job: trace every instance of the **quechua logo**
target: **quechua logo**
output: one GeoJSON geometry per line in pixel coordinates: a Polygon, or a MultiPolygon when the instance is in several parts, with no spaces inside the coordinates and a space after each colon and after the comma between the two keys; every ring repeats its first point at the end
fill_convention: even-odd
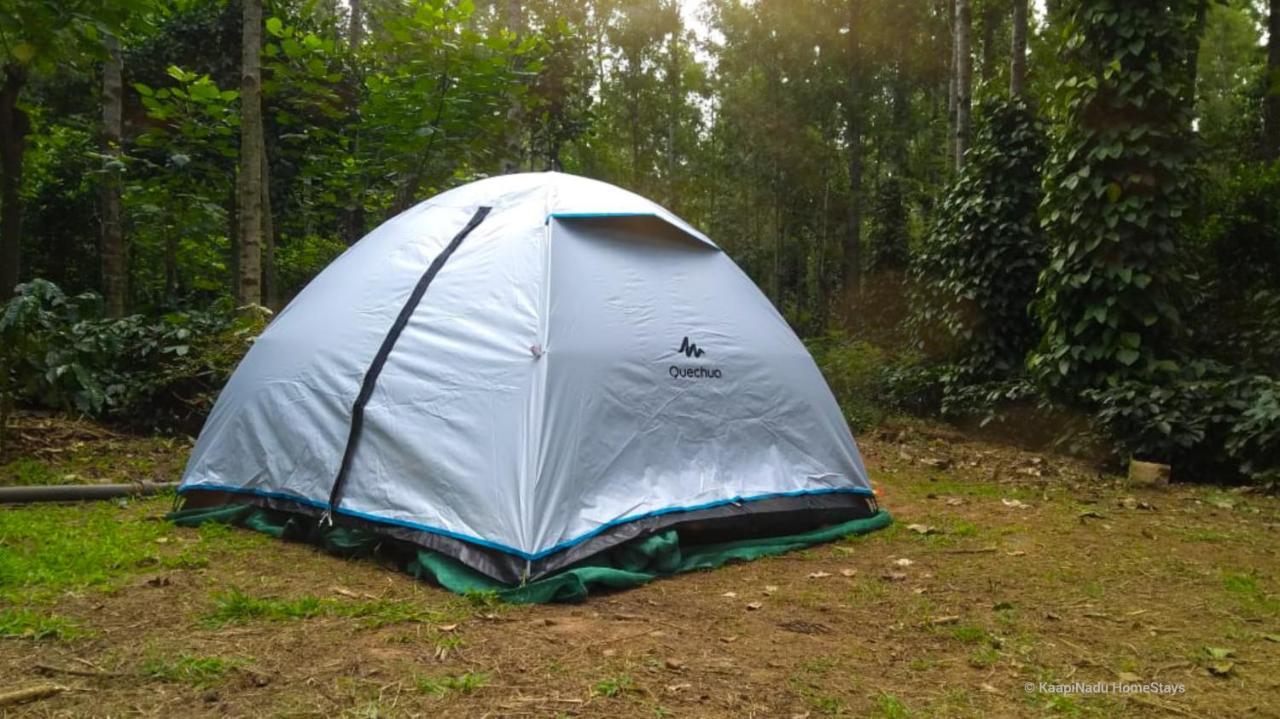
{"type": "Polygon", "coordinates": [[[695,358],[700,358],[706,353],[694,343],[690,342],[689,338],[686,335],[682,340],[681,344],[677,351],[683,353],[686,357],[695,358]]]}
{"type": "MultiPolygon", "coordinates": [[[[701,366],[681,366],[672,364],[668,371],[672,379],[696,380],[701,379],[722,379],[722,372],[720,368],[701,366]]],[[[691,359],[700,359],[707,353],[685,335],[681,342],[677,352],[691,359]]]]}

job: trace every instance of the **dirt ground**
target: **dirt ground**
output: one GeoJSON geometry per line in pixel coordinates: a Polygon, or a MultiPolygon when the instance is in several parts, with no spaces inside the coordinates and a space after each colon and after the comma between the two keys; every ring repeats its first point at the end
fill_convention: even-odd
{"type": "MultiPolygon", "coordinates": [[[[664,579],[638,589],[597,595],[579,605],[502,606],[485,597],[459,597],[367,561],[348,561],[239,529],[177,529],[162,520],[171,498],[83,507],[0,508],[0,618],[0,693],[45,684],[66,688],[55,696],[0,710],[13,717],[130,716],[735,717],[1280,716],[1280,500],[1251,493],[1192,486],[1140,491],[1070,460],[974,441],[936,427],[902,423],[858,440],[884,505],[897,519],[890,529],[789,555],[664,579]]],[[[0,467],[0,485],[23,482],[35,473],[102,481],[177,473],[186,443],[120,436],[85,424],[83,431],[27,432],[0,467]]]]}

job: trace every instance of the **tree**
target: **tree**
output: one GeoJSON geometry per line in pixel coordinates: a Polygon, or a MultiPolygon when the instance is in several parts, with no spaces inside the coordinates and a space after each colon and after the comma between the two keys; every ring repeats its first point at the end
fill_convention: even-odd
{"type": "Polygon", "coordinates": [[[1268,18],[1268,44],[1265,87],[1265,110],[1264,133],[1265,155],[1273,160],[1280,160],[1280,0],[1270,0],[1268,18]]]}
{"type": "Polygon", "coordinates": [[[1027,68],[1026,61],[1027,39],[1027,0],[1013,0],[1013,6],[1010,78],[1010,98],[1018,98],[1024,94],[1027,68]]]}
{"type": "Polygon", "coordinates": [[[242,38],[240,152],[238,183],[238,206],[239,224],[237,276],[235,280],[236,298],[240,304],[261,304],[263,224],[264,149],[261,96],[262,0],[242,0],[242,38]]]}
{"type": "Polygon", "coordinates": [[[104,156],[108,158],[101,190],[102,204],[101,270],[103,290],[108,317],[121,317],[125,313],[127,290],[127,271],[125,242],[122,223],[122,195],[120,173],[123,169],[122,157],[123,133],[122,121],[123,103],[122,59],[119,40],[115,35],[109,34],[104,38],[107,54],[103,69],[103,116],[102,139],[104,156]]]}
{"type": "Polygon", "coordinates": [[[1042,181],[1046,196],[1041,212],[1050,242],[1050,259],[1040,278],[1037,309],[1044,335],[1029,365],[1043,382],[1062,391],[1096,388],[1135,378],[1158,383],[1178,373],[1179,344],[1184,335],[1183,278],[1179,260],[1182,220],[1193,194],[1193,144],[1189,61],[1199,40],[1196,33],[1199,0],[1178,0],[1156,6],[1124,0],[1078,0],[1067,12],[1064,47],[1065,75],[1053,100],[1058,129],[1042,181]]]}
{"type": "Polygon", "coordinates": [[[964,156],[969,144],[971,116],[972,68],[971,35],[971,11],[970,0],[956,0],[955,29],[956,112],[954,130],[955,134],[954,147],[955,155],[954,164],[957,171],[962,170],[964,163],[964,156]]]}
{"type": "Polygon", "coordinates": [[[844,246],[842,277],[847,288],[856,294],[860,288],[861,276],[863,200],[863,103],[864,99],[861,36],[862,17],[859,12],[862,0],[848,0],[848,30],[846,38],[847,76],[847,91],[844,101],[847,154],[848,193],[847,224],[844,246]]]}
{"type": "Polygon", "coordinates": [[[117,30],[121,19],[137,9],[142,0],[122,0],[105,3],[88,0],[5,0],[0,7],[0,70],[4,74],[0,89],[0,301],[8,298],[21,277],[22,203],[21,193],[24,155],[31,122],[26,112],[19,104],[32,73],[74,63],[103,51],[100,34],[117,30]]]}

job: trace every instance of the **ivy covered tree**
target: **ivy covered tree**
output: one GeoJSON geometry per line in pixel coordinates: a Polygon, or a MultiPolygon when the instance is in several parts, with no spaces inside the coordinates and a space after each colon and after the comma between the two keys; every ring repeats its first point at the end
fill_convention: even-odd
{"type": "Polygon", "coordinates": [[[1044,334],[1029,366],[1046,385],[1062,391],[1115,384],[1127,378],[1161,382],[1178,372],[1178,347],[1184,333],[1179,255],[1183,216],[1191,202],[1193,183],[1192,83],[1198,32],[1197,14],[1204,0],[1175,0],[1157,5],[1116,0],[1075,0],[1064,9],[1063,77],[1057,83],[1053,99],[1057,131],[1044,175],[1043,225],[1050,240],[1050,259],[1039,280],[1038,314],[1044,334]]]}
{"type": "Polygon", "coordinates": [[[1035,295],[1037,278],[1045,262],[1045,248],[1036,213],[1042,197],[1038,176],[1046,153],[1044,133],[1031,106],[1022,98],[985,100],[978,108],[978,130],[961,174],[944,195],[939,211],[939,218],[912,270],[925,290],[917,308],[918,320],[943,332],[952,351],[956,381],[972,383],[1003,379],[1019,372],[1040,333],[1029,311],[1035,295]]]}

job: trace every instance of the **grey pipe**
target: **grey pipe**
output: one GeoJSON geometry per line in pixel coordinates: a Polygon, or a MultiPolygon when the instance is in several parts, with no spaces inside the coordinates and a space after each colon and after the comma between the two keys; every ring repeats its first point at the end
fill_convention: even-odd
{"type": "Polygon", "coordinates": [[[0,503],[63,502],[110,499],[129,496],[145,496],[158,494],[177,487],[177,483],[138,482],[123,484],[65,485],[0,487],[0,503]]]}

